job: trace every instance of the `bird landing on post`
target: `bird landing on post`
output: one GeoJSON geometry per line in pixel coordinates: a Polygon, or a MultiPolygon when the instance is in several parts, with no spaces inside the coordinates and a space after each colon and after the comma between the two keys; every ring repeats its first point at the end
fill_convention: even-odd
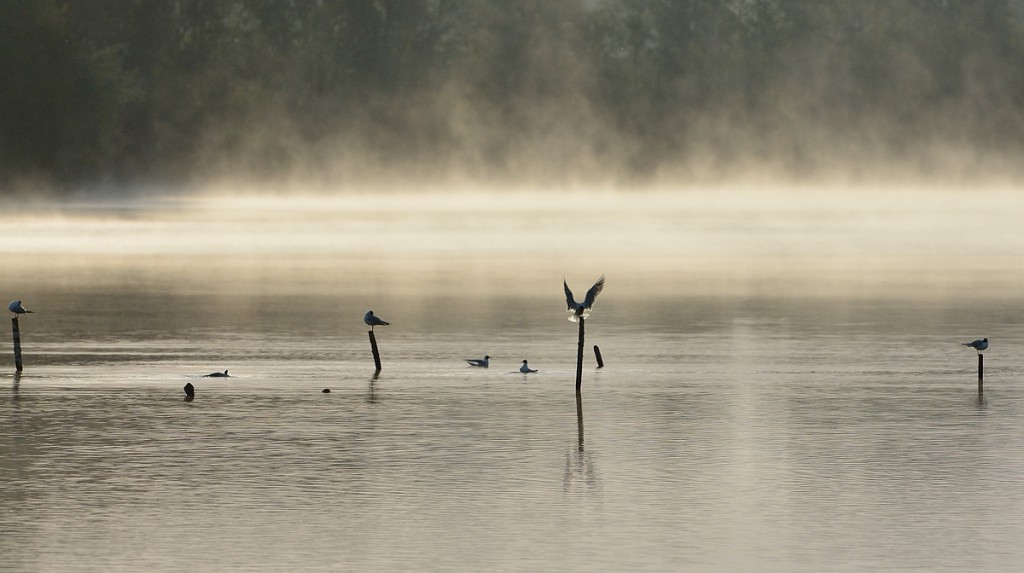
{"type": "Polygon", "coordinates": [[[563,284],[566,297],[567,311],[573,314],[567,319],[575,323],[581,318],[587,318],[598,295],[602,292],[605,282],[605,277],[603,274],[598,280],[587,292],[583,303],[577,303],[574,299],[573,295],[564,278],[563,284]]]}

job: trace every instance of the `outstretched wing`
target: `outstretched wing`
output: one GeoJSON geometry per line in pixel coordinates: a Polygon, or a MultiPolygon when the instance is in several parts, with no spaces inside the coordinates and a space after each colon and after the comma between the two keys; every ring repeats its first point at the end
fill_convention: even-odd
{"type": "Polygon", "coordinates": [[[605,277],[603,274],[596,283],[587,291],[585,300],[583,304],[584,308],[588,309],[592,308],[596,298],[603,290],[605,282],[605,277]]]}
{"type": "Polygon", "coordinates": [[[563,280],[563,284],[566,297],[567,309],[569,311],[576,311],[577,305],[574,300],[573,295],[564,278],[563,280]]]}

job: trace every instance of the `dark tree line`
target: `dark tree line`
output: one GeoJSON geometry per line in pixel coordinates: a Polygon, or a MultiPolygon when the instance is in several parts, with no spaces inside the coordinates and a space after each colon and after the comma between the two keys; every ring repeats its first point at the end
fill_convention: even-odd
{"type": "Polygon", "coordinates": [[[369,180],[572,182],[648,182],[666,178],[729,178],[756,170],[788,177],[863,176],[981,177],[994,173],[1015,176],[1024,137],[1024,28],[1016,1],[1006,0],[175,0],[0,0],[0,190],[8,192],[39,185],[62,189],[102,185],[181,184],[227,176],[256,181],[312,180],[332,184],[369,180]]]}

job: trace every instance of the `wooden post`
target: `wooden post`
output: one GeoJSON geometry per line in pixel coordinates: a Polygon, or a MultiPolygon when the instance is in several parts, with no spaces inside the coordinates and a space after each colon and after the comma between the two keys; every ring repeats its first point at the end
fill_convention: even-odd
{"type": "Polygon", "coordinates": [[[984,366],[984,355],[979,352],[978,355],[978,393],[979,395],[983,394],[983,388],[984,366]]]}
{"type": "Polygon", "coordinates": [[[576,390],[578,394],[581,388],[584,345],[584,328],[585,320],[583,316],[579,316],[578,354],[577,359],[576,382],[576,390]]]}
{"type": "Polygon", "coordinates": [[[368,331],[371,348],[375,364],[376,370],[379,373],[382,369],[380,357],[375,337],[373,330],[368,331]]]}
{"type": "Polygon", "coordinates": [[[593,347],[597,363],[597,368],[599,369],[604,367],[603,359],[599,347],[596,345],[593,347]]]}
{"type": "Polygon", "coordinates": [[[12,318],[13,342],[16,371],[20,373],[23,369],[20,335],[19,321],[17,316],[12,318]]]}

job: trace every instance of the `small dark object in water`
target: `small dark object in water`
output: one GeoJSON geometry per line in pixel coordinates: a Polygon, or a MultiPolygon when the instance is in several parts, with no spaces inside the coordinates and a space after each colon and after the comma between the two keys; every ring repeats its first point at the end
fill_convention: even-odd
{"type": "Polygon", "coordinates": [[[187,382],[183,389],[186,395],[185,401],[193,401],[195,392],[193,384],[187,382]]]}
{"type": "Polygon", "coordinates": [[[322,393],[329,393],[332,391],[328,388],[324,388],[322,391],[322,393]]]}
{"type": "Polygon", "coordinates": [[[228,370],[227,369],[223,372],[216,372],[205,375],[202,376],[204,377],[232,377],[228,374],[228,370]]]}

